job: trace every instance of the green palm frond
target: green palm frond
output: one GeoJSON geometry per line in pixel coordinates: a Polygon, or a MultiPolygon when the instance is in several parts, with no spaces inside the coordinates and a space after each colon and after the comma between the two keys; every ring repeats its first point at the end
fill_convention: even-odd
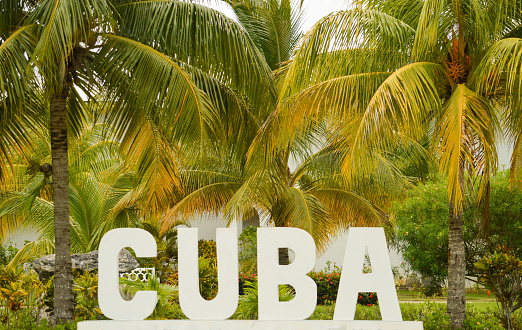
{"type": "Polygon", "coordinates": [[[269,67],[273,70],[279,68],[281,64],[289,60],[292,52],[302,34],[300,30],[303,16],[299,5],[296,1],[288,0],[270,0],[266,1],[252,0],[225,0],[232,8],[238,19],[263,55],[269,67]]]}
{"type": "Polygon", "coordinates": [[[372,97],[356,131],[351,152],[350,163],[346,162],[343,167],[343,172],[349,173],[349,169],[357,168],[364,169],[365,163],[362,159],[366,160],[369,152],[376,148],[387,150],[397,145],[399,133],[405,132],[417,139],[422,137],[429,117],[440,113],[441,105],[439,93],[439,86],[435,83],[442,74],[442,67],[436,64],[423,62],[417,62],[406,66],[395,72],[387,78],[372,97]]]}
{"type": "MultiPolygon", "coordinates": [[[[464,178],[459,178],[459,169],[466,165],[470,167],[468,171],[474,177],[480,174],[487,174],[496,171],[496,160],[495,133],[498,125],[496,117],[490,104],[487,100],[469,89],[463,84],[459,84],[450,98],[445,104],[441,121],[436,130],[434,147],[436,151],[436,156],[439,161],[439,168],[441,172],[448,173],[448,193],[450,198],[454,203],[455,210],[461,210],[463,206],[464,192],[461,183],[464,178]]],[[[479,190],[479,200],[484,193],[485,185],[489,181],[485,178],[479,190]]]]}
{"type": "MultiPolygon", "coordinates": [[[[239,162],[251,144],[249,142],[253,140],[260,126],[265,119],[265,113],[260,113],[252,108],[258,105],[250,103],[245,95],[241,94],[241,91],[235,90],[224,84],[210,74],[203,71],[186,63],[182,63],[181,65],[190,75],[197,87],[207,94],[215,108],[221,121],[224,138],[224,145],[218,145],[217,150],[227,150],[221,153],[223,158],[229,151],[234,155],[238,157],[239,162]]],[[[196,155],[203,150],[194,150],[192,145],[186,145],[182,148],[192,155],[196,155]]],[[[215,150],[205,150],[203,155],[195,157],[202,161],[201,157],[206,158],[209,153],[215,152],[215,150]]],[[[212,142],[218,144],[217,140],[212,142]]]]}
{"type": "Polygon", "coordinates": [[[414,35],[413,28],[389,15],[373,10],[364,10],[357,8],[356,9],[334,13],[319,21],[305,36],[297,50],[287,75],[287,82],[283,88],[282,98],[285,98],[302,89],[321,82],[315,78],[323,76],[327,72],[340,70],[348,60],[355,68],[350,72],[345,72],[338,75],[326,77],[327,79],[350,74],[366,72],[357,68],[357,66],[367,67],[368,58],[350,58],[347,54],[354,54],[353,49],[367,49],[366,53],[389,54],[380,57],[379,61],[368,62],[372,65],[378,63],[389,68],[396,69],[404,62],[404,56],[410,53],[411,41],[414,35]],[[323,70],[316,70],[319,66],[323,70]]]}
{"type": "MultiPolygon", "coordinates": [[[[96,22],[106,22],[111,17],[109,3],[104,0],[44,0],[39,3],[31,14],[29,21],[39,26],[39,38],[34,51],[35,56],[33,61],[38,64],[39,74],[43,75],[47,84],[54,87],[61,86],[63,83],[65,68],[72,59],[71,56],[74,48],[82,42],[88,45],[94,45],[96,37],[91,30],[96,22]]],[[[104,29],[109,29],[101,23],[97,28],[104,29]]]]}
{"type": "Polygon", "coordinates": [[[232,88],[247,96],[256,107],[256,116],[270,109],[265,106],[273,104],[275,99],[270,70],[246,31],[236,22],[216,10],[200,5],[181,1],[159,0],[148,0],[146,1],[131,2],[115,7],[121,17],[120,26],[122,35],[150,46],[171,57],[189,64],[211,74],[223,83],[227,83],[232,88]]]}
{"type": "Polygon", "coordinates": [[[219,182],[206,185],[194,191],[189,194],[179,202],[173,208],[166,212],[162,220],[163,225],[162,232],[165,232],[171,229],[174,224],[181,220],[184,220],[195,215],[218,215],[223,210],[223,206],[227,204],[241,186],[241,183],[235,182],[219,182]]]}
{"type": "Polygon", "coordinates": [[[49,239],[41,239],[28,243],[21,248],[7,266],[7,267],[11,267],[15,265],[19,265],[34,259],[41,256],[54,253],[54,239],[49,239]]]}
{"type": "Polygon", "coordinates": [[[447,5],[446,0],[428,0],[423,2],[423,6],[417,26],[412,52],[412,59],[415,61],[436,61],[440,58],[442,54],[446,52],[449,45],[448,43],[444,44],[441,40],[444,40],[451,29],[453,22],[452,18],[447,13],[447,5]]]}
{"type": "Polygon", "coordinates": [[[277,201],[272,207],[271,211],[273,224],[278,227],[296,227],[305,230],[313,237],[319,251],[324,251],[329,244],[334,235],[335,224],[326,207],[322,201],[313,195],[303,191],[294,187],[289,187],[279,197],[277,201]]]}
{"type": "MultiPolygon", "coordinates": [[[[23,103],[25,95],[30,86],[27,81],[27,69],[28,63],[27,56],[32,53],[35,46],[35,34],[36,26],[32,25],[28,25],[17,30],[4,41],[0,45],[0,98],[3,108],[9,109],[20,107],[23,103]]],[[[14,115],[7,111],[2,111],[3,121],[7,115],[14,115]]]]}
{"type": "Polygon", "coordinates": [[[93,65],[97,69],[100,76],[105,82],[105,88],[110,91],[116,100],[125,100],[120,111],[113,114],[108,114],[108,120],[118,124],[117,130],[123,130],[125,124],[130,123],[130,129],[136,129],[141,125],[141,121],[148,116],[156,123],[161,123],[160,130],[168,141],[178,141],[182,144],[194,143],[214,136],[220,132],[220,120],[207,96],[198,89],[185,71],[169,57],[150,47],[128,38],[112,35],[108,35],[93,65]]]}
{"type": "Polygon", "coordinates": [[[271,192],[261,191],[261,189],[268,189],[271,187],[266,184],[266,172],[262,171],[249,176],[236,191],[224,207],[223,212],[224,220],[229,224],[235,221],[242,221],[247,219],[242,217],[246,214],[251,214],[254,205],[257,206],[255,201],[258,201],[271,192]]]}
{"type": "Polygon", "coordinates": [[[127,165],[123,170],[131,170],[136,176],[136,190],[128,193],[134,197],[120,200],[125,202],[117,206],[116,209],[130,205],[141,205],[143,209],[147,209],[149,213],[154,214],[169,208],[178,200],[182,184],[179,170],[181,166],[181,154],[177,147],[170,144],[166,141],[159,131],[157,125],[149,119],[145,121],[137,131],[128,132],[121,145],[121,153],[127,165]]]}
{"type": "Polygon", "coordinates": [[[422,11],[426,2],[422,1],[414,0],[384,0],[386,1],[378,0],[357,0],[356,3],[368,8],[383,12],[394,17],[410,26],[415,29],[417,29],[418,23],[421,16],[422,11]]]}

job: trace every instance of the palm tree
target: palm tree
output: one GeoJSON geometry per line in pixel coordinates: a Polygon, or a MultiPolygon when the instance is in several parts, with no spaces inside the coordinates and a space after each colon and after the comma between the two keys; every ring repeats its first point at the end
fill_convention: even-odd
{"type": "Polygon", "coordinates": [[[207,94],[197,87],[191,76],[200,73],[198,83],[216,87],[216,82],[241,92],[243,97],[253,100],[261,100],[271,93],[270,72],[250,38],[238,24],[213,10],[196,4],[178,1],[76,0],[13,0],[2,1],[0,41],[0,77],[0,100],[4,111],[0,127],[3,159],[0,167],[5,170],[16,154],[22,156],[28,144],[21,128],[27,122],[44,124],[48,121],[42,115],[41,106],[50,108],[49,123],[52,157],[52,174],[56,260],[55,291],[55,314],[58,320],[67,321],[72,319],[73,294],[70,255],[68,145],[68,138],[79,134],[85,105],[81,92],[91,101],[96,94],[103,95],[110,107],[103,119],[114,124],[120,136],[137,131],[144,119],[152,120],[167,141],[184,146],[197,144],[208,137],[222,135],[221,121],[207,94]]]}
{"type": "MultiPolygon", "coordinates": [[[[207,161],[188,165],[182,172],[182,180],[185,184],[185,197],[164,215],[164,230],[168,230],[178,221],[197,214],[222,214],[227,222],[247,220],[260,215],[270,225],[302,228],[311,234],[322,252],[334,237],[351,225],[374,225],[386,220],[385,212],[378,206],[385,206],[396,192],[375,189],[387,185],[398,186],[396,178],[401,173],[381,172],[375,171],[365,177],[360,176],[348,183],[340,177],[340,146],[326,137],[324,131],[313,129],[307,132],[299,140],[286,144],[273,160],[265,163],[263,142],[279,138],[279,126],[268,132],[263,126],[271,123],[268,114],[249,123],[251,132],[258,132],[245,137],[239,142],[241,146],[224,144],[217,152],[207,152],[207,161]],[[292,173],[289,167],[289,158],[294,155],[298,164],[297,169],[292,173]]],[[[227,0],[234,10],[238,18],[258,47],[272,70],[277,87],[286,73],[285,67],[300,36],[301,5],[288,0],[274,1],[227,0]]],[[[288,263],[288,254],[281,250],[280,263],[288,263]]],[[[256,105],[248,102],[245,106],[247,112],[256,105]]],[[[271,111],[279,106],[273,102],[271,111]]],[[[382,158],[383,163],[390,160],[382,158]]]]}
{"type": "MultiPolygon", "coordinates": [[[[115,173],[114,169],[121,166],[123,159],[119,154],[119,142],[107,138],[112,127],[98,123],[85,126],[78,137],[69,140],[69,168],[70,178],[69,185],[70,199],[71,253],[84,253],[96,250],[104,234],[113,228],[126,227],[140,227],[142,216],[138,207],[115,207],[136,186],[136,174],[132,172],[115,173]]],[[[5,189],[0,196],[0,220],[2,224],[2,241],[9,234],[25,228],[39,233],[38,239],[25,245],[10,263],[18,264],[43,254],[55,253],[55,238],[53,210],[53,191],[49,173],[42,173],[42,168],[46,167],[51,160],[51,153],[47,131],[33,133],[33,140],[39,149],[14,162],[13,166],[15,170],[13,175],[8,171],[5,180],[5,189]]]]}
{"type": "Polygon", "coordinates": [[[376,168],[375,160],[394,151],[399,146],[415,146],[425,136],[429,137],[431,154],[438,163],[440,171],[448,175],[449,207],[449,229],[448,310],[453,328],[461,328],[465,317],[465,259],[462,232],[462,210],[470,184],[479,185],[479,204],[486,205],[489,194],[489,177],[496,168],[496,143],[501,120],[516,142],[513,160],[514,170],[520,157],[520,109],[522,97],[522,67],[521,48],[522,1],[402,0],[356,0],[350,9],[334,13],[322,19],[306,34],[289,66],[281,98],[284,105],[274,117],[272,127],[284,121],[287,133],[278,141],[266,142],[270,154],[275,154],[288,143],[286,139],[294,139],[318,124],[337,124],[337,140],[347,149],[342,167],[344,176],[349,180],[356,174],[369,173],[376,168]]]}

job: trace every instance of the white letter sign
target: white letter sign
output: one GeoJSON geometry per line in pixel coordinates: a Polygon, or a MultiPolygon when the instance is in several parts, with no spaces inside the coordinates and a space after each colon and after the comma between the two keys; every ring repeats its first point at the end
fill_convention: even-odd
{"type": "Polygon", "coordinates": [[[383,228],[353,227],[348,229],[348,236],[342,271],[334,314],[333,320],[354,320],[356,305],[359,292],[376,292],[378,297],[379,304],[383,321],[402,321],[402,318],[397,296],[384,232],[383,228]],[[372,272],[365,274],[363,272],[364,260],[367,248],[370,259],[372,272]]]}
{"type": "Polygon", "coordinates": [[[238,266],[238,239],[236,228],[217,228],[217,236],[218,294],[213,300],[205,300],[200,293],[198,251],[198,230],[194,228],[178,228],[178,262],[179,298],[181,309],[190,320],[142,320],[153,313],[157,300],[157,293],[153,291],[139,291],[131,302],[123,300],[119,292],[118,255],[122,248],[128,247],[133,248],[139,258],[156,256],[156,244],[152,235],[141,229],[116,229],[109,232],[102,239],[99,249],[99,302],[101,310],[110,319],[78,322],[78,330],[111,330],[115,329],[136,330],[150,329],[161,330],[328,330],[336,329],[351,330],[423,330],[423,323],[418,321],[403,322],[396,292],[383,228],[349,228],[346,249],[333,320],[304,320],[315,311],[317,298],[317,287],[313,279],[307,275],[315,266],[316,249],[313,238],[303,229],[284,227],[264,227],[257,229],[258,295],[258,320],[228,320],[234,313],[238,305],[239,295],[238,266]],[[382,320],[354,320],[358,292],[377,292],[382,320]],[[289,301],[279,301],[279,285],[291,285],[295,290],[295,296],[289,301]],[[289,265],[279,265],[279,248],[287,248],[293,251],[295,258],[289,265]],[[371,273],[363,274],[364,259],[367,252],[370,258],[371,273]]]}
{"type": "Polygon", "coordinates": [[[157,301],[157,292],[153,291],[138,291],[135,296],[131,301],[126,301],[121,297],[119,289],[119,273],[118,269],[119,261],[119,254],[122,249],[128,247],[133,248],[137,257],[157,257],[157,246],[154,237],[148,232],[142,229],[134,228],[122,228],[109,231],[103,237],[99,245],[98,298],[101,311],[106,316],[114,320],[142,320],[152,314],[155,308],[157,301]]]}
{"type": "Polygon", "coordinates": [[[194,320],[224,320],[233,315],[237,307],[239,294],[238,273],[238,247],[237,232],[235,228],[218,228],[216,235],[217,262],[218,280],[218,295],[213,299],[208,301],[201,297],[199,286],[198,249],[198,228],[178,228],[178,234],[179,296],[181,309],[188,318],[194,320]]]}
{"type": "Polygon", "coordinates": [[[306,274],[314,268],[316,251],[313,239],[306,231],[296,228],[257,228],[258,282],[258,298],[259,320],[304,320],[314,312],[316,306],[317,290],[315,282],[306,274]],[[295,296],[291,301],[279,302],[279,285],[290,284],[295,290],[295,296]],[[289,248],[295,253],[295,259],[290,265],[279,265],[279,248],[289,248]]]}

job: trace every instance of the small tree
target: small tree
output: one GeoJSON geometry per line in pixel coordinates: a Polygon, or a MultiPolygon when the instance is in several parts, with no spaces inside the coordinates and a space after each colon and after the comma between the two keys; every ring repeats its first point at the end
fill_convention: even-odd
{"type": "Polygon", "coordinates": [[[507,248],[499,246],[498,250],[485,256],[479,261],[474,264],[479,275],[478,281],[491,291],[496,295],[497,304],[501,315],[500,319],[503,325],[508,329],[516,329],[519,322],[520,312],[517,318],[513,313],[522,306],[522,261],[518,258],[507,248]]]}

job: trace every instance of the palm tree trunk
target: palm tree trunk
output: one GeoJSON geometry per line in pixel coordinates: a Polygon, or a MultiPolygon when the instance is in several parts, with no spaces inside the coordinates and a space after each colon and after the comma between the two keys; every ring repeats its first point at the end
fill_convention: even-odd
{"type": "Polygon", "coordinates": [[[74,302],[73,289],[72,266],[70,250],[69,196],[69,182],[68,159],[67,136],[66,104],[68,89],[63,87],[62,90],[52,97],[50,101],[50,125],[52,157],[52,181],[54,208],[55,252],[56,256],[55,261],[54,298],[54,312],[56,320],[63,323],[69,321],[73,321],[73,307],[74,302]]]}
{"type": "MultiPolygon", "coordinates": [[[[447,312],[450,316],[451,329],[462,329],[464,325],[466,300],[465,291],[465,248],[463,234],[463,212],[461,207],[458,212],[455,209],[454,199],[452,198],[449,204],[449,227],[448,266],[448,284],[447,307],[447,312]]],[[[461,192],[463,188],[463,166],[459,170],[459,181],[461,192]]]]}

